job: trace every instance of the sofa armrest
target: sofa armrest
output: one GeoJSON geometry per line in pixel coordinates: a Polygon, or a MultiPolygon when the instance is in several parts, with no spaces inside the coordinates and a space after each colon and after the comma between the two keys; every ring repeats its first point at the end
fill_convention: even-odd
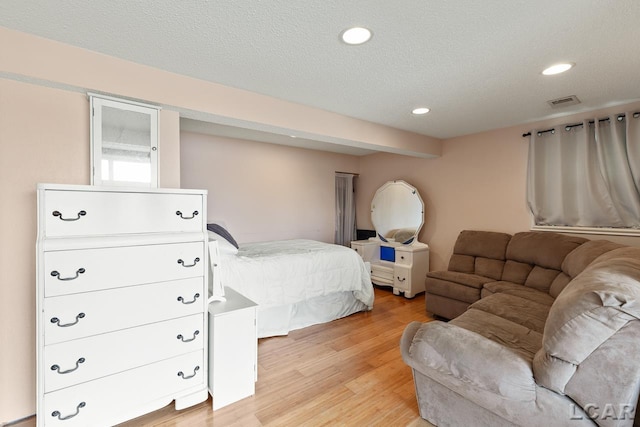
{"type": "Polygon", "coordinates": [[[536,386],[533,376],[531,362],[519,354],[499,344],[476,333],[451,324],[437,321],[426,323],[413,322],[407,326],[401,339],[401,350],[404,361],[412,368],[454,390],[463,395],[473,393],[473,389],[481,389],[511,400],[524,401],[534,401],[536,397],[536,386]]]}

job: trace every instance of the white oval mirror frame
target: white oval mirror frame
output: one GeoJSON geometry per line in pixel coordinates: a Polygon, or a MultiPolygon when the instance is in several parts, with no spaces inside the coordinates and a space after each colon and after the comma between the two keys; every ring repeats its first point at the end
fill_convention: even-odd
{"type": "Polygon", "coordinates": [[[386,242],[395,242],[403,244],[410,244],[417,240],[417,236],[424,222],[424,204],[416,188],[401,180],[387,182],[377,190],[371,204],[371,218],[379,239],[386,242]]]}

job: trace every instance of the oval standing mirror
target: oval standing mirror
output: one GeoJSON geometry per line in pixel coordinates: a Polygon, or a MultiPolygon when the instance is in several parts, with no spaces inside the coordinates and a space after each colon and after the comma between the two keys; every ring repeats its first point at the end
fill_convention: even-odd
{"type": "Polygon", "coordinates": [[[371,217],[378,236],[384,242],[395,242],[403,244],[411,244],[416,238],[424,222],[424,204],[417,190],[406,182],[401,180],[387,182],[377,190],[371,204],[371,217]]]}

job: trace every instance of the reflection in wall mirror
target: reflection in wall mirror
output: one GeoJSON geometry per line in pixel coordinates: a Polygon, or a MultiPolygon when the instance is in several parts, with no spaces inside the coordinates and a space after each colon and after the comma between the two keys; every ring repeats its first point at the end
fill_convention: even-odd
{"type": "Polygon", "coordinates": [[[159,107],[116,98],[90,94],[91,128],[91,155],[92,185],[110,185],[158,187],[158,127],[159,107]]]}
{"type": "Polygon", "coordinates": [[[383,242],[395,242],[403,244],[410,244],[414,242],[424,222],[424,204],[417,190],[406,182],[401,180],[387,182],[377,190],[371,205],[371,217],[378,236],[383,242]]]}

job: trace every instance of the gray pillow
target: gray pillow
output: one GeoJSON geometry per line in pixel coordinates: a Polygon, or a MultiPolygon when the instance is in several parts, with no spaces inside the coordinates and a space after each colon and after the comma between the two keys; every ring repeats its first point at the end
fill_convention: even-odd
{"type": "Polygon", "coordinates": [[[217,234],[222,237],[226,240],[238,250],[239,246],[237,242],[225,228],[217,224],[207,224],[207,229],[217,234]]]}

